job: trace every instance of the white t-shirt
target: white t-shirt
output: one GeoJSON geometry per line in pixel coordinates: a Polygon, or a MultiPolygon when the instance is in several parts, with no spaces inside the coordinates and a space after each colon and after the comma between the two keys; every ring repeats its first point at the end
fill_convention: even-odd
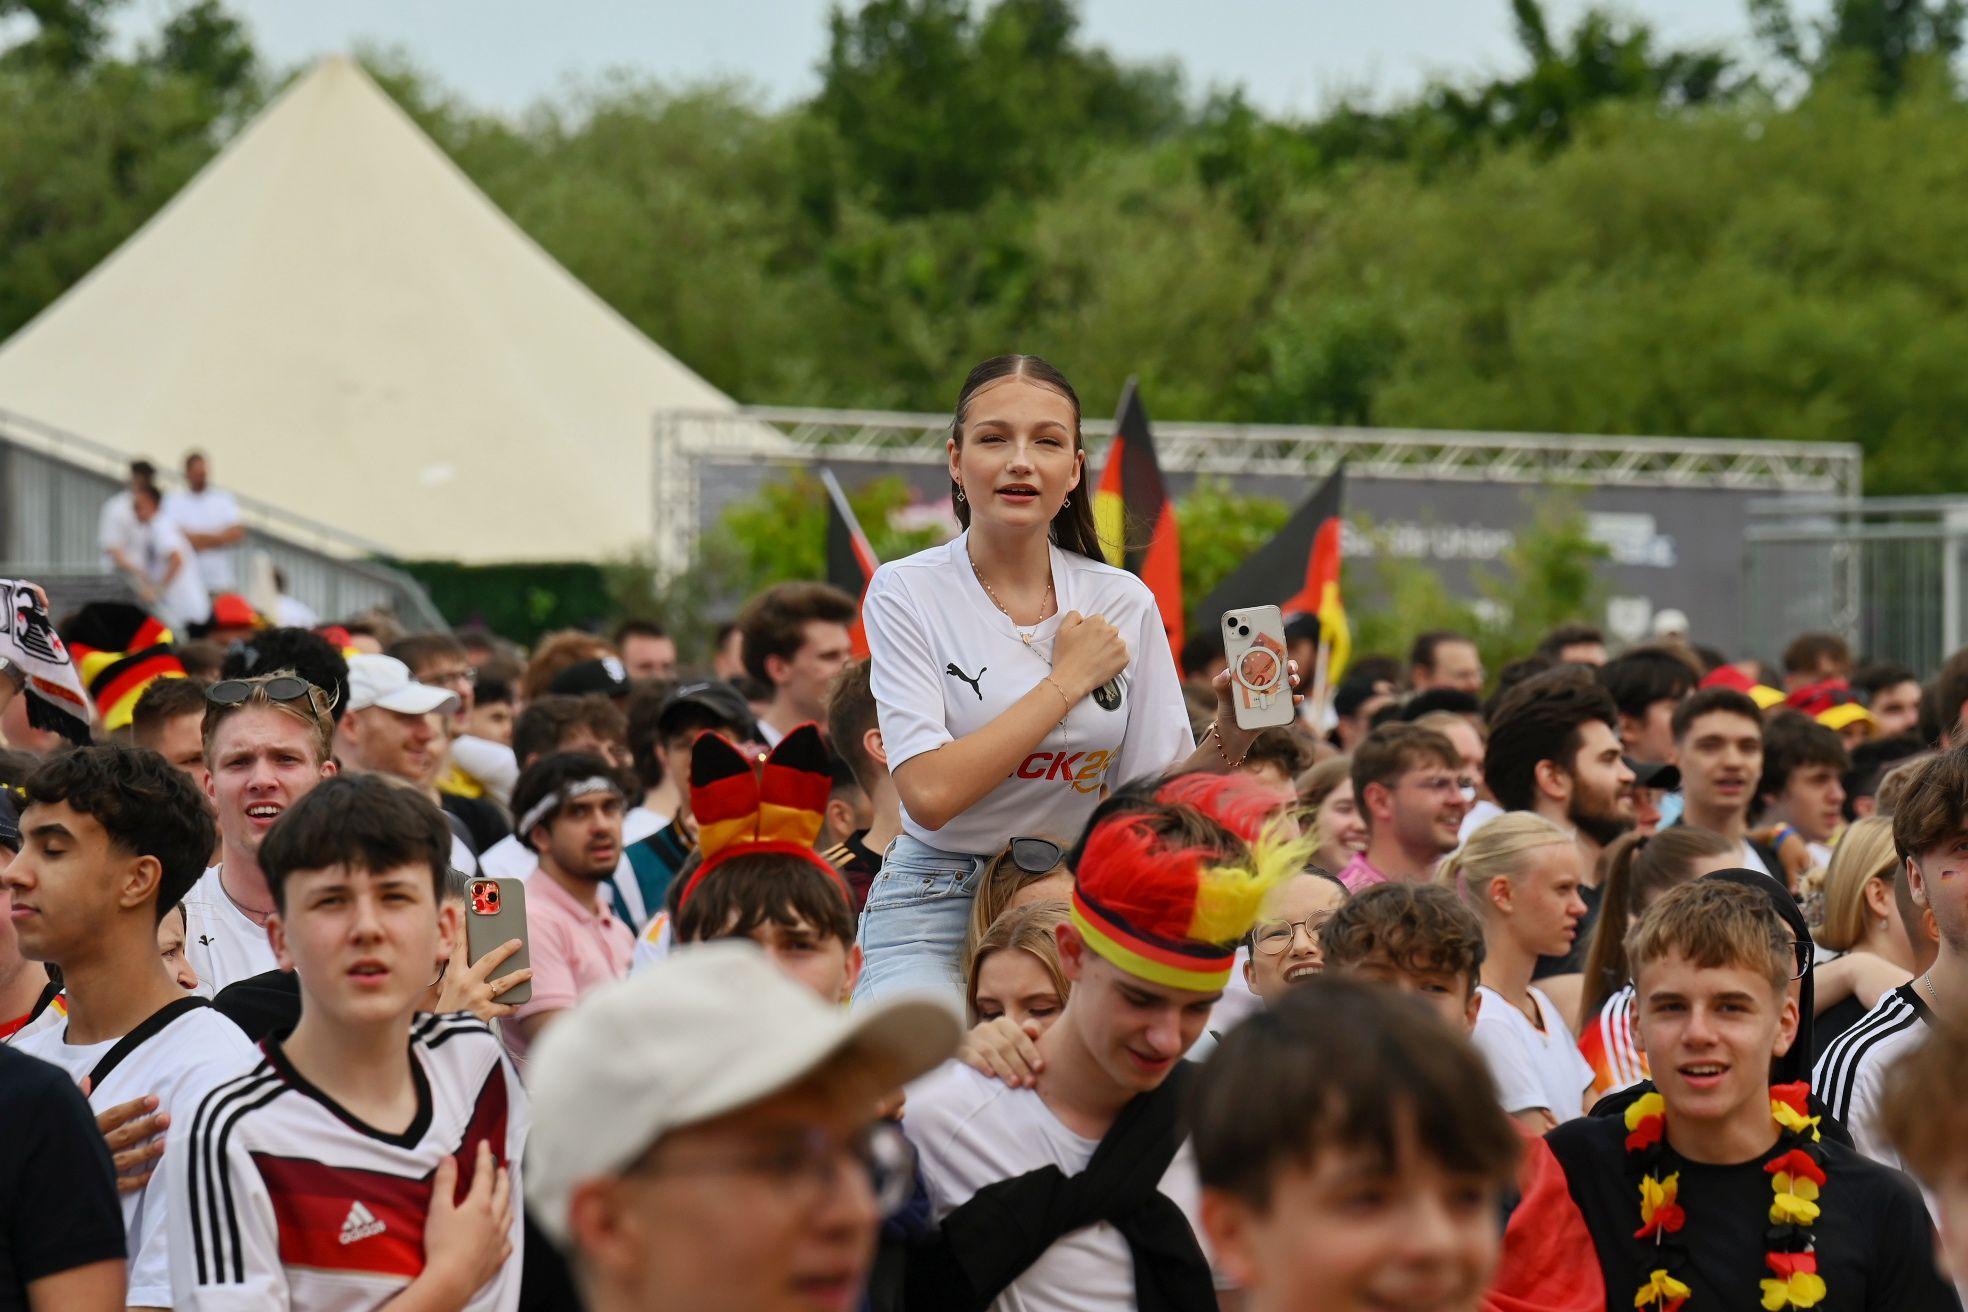
{"type": "Polygon", "coordinates": [[[1583,1116],[1585,1093],[1595,1077],[1558,1009],[1539,988],[1529,989],[1543,1020],[1542,1033],[1519,1008],[1486,987],[1479,987],[1480,1009],[1471,1039],[1486,1061],[1499,1092],[1501,1106],[1509,1114],[1544,1107],[1561,1123],[1583,1116]]]}
{"type": "Polygon", "coordinates": [[[1876,1119],[1889,1072],[1906,1055],[1926,1040],[1930,1031],[1930,1014],[1915,982],[1911,982],[1888,993],[1827,1047],[1816,1063],[1811,1084],[1831,1115],[1848,1129],[1858,1150],[1875,1160],[1903,1170],[1903,1163],[1879,1130],[1876,1119]]]}
{"type": "MultiPolygon", "coordinates": [[[[201,1097],[257,1057],[257,1051],[237,1025],[210,1008],[202,1006],[177,1017],[124,1057],[89,1095],[90,1107],[98,1113],[137,1098],[153,1094],[172,1121],[165,1150],[148,1182],[138,1191],[120,1194],[127,1241],[128,1273],[127,1306],[172,1308],[167,1210],[171,1176],[187,1163],[177,1127],[188,1125],[201,1097]]],[[[78,1084],[115,1045],[116,1039],[82,1046],[66,1043],[67,1025],[37,1033],[15,1045],[19,1050],[62,1067],[78,1084]]]]}
{"type": "Polygon", "coordinates": [[[183,631],[187,625],[206,622],[211,613],[209,593],[198,566],[197,555],[176,525],[160,512],[147,524],[140,525],[138,561],[146,578],[158,588],[156,613],[182,640],[187,636],[183,631]],[[175,553],[182,562],[168,584],[163,582],[175,553]]]}
{"type": "MultiPolygon", "coordinates": [[[[480,1141],[488,1142],[518,1191],[527,1122],[524,1091],[487,1025],[465,1013],[419,1015],[410,1032],[410,1053],[421,1077],[418,1109],[409,1128],[391,1135],[366,1125],[293,1069],[275,1043],[264,1056],[241,1067],[171,1127],[190,1152],[190,1169],[172,1181],[171,1274],[177,1309],[218,1312],[287,1308],[318,1312],[353,1312],[384,1306],[424,1269],[423,1235],[436,1166],[447,1156],[460,1160],[460,1187],[466,1187],[480,1141]]],[[[465,1304],[473,1312],[508,1311],[517,1306],[524,1245],[517,1193],[509,1234],[512,1252],[497,1274],[465,1304]]]]}
{"type": "Polygon", "coordinates": [[[1047,677],[1061,615],[1103,616],[1119,631],[1129,650],[1129,664],[1119,678],[1120,697],[1108,707],[1089,695],[989,794],[938,830],[923,826],[902,807],[903,831],[932,847],[960,853],[994,854],[1013,836],[1043,837],[1070,846],[1106,791],[1174,765],[1195,749],[1179,680],[1152,594],[1135,576],[1055,546],[1050,549],[1057,612],[1036,627],[1030,644],[983,590],[967,557],[967,533],[946,544],[879,567],[863,603],[863,617],[872,657],[871,684],[891,769],[986,726],[1047,677]]]}
{"type": "MultiPolygon", "coordinates": [[[[241,516],[232,494],[208,486],[200,493],[184,489],[172,491],[163,501],[163,512],[178,526],[188,532],[217,533],[239,524],[241,516]]],[[[214,592],[233,591],[236,586],[235,547],[216,547],[196,552],[197,567],[207,587],[214,592]]]]}
{"type": "Polygon", "coordinates": [[[127,489],[116,493],[106,500],[99,515],[99,544],[101,551],[101,563],[106,570],[118,568],[110,553],[113,548],[118,549],[133,563],[141,560],[142,527],[135,515],[132,495],[127,489]]]}
{"type": "Polygon", "coordinates": [[[249,918],[223,890],[220,865],[209,867],[182,899],[186,917],[185,954],[199,980],[196,993],[209,998],[231,983],[276,969],[278,964],[264,928],[249,918]]]}
{"type": "Polygon", "coordinates": [[[292,596],[282,594],[276,597],[273,607],[273,619],[277,626],[311,628],[319,624],[319,615],[312,607],[292,596]]]}
{"type": "MultiPolygon", "coordinates": [[[[935,1218],[940,1221],[984,1186],[1052,1165],[1070,1177],[1084,1170],[1100,1142],[1068,1130],[1033,1089],[1011,1089],[953,1059],[908,1087],[902,1125],[918,1154],[920,1168],[935,1218]]],[[[1109,1312],[1135,1306],[1133,1263],[1129,1245],[1113,1224],[1100,1222],[1061,1237],[992,1303],[995,1312],[1109,1312]]],[[[1200,1220],[1199,1188],[1191,1145],[1186,1142],[1177,1151],[1158,1189],[1182,1210],[1207,1256],[1208,1248],[1200,1220]]]]}

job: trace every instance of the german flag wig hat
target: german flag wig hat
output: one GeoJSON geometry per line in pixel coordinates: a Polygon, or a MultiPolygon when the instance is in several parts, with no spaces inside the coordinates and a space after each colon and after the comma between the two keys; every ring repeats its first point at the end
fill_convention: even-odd
{"type": "Polygon", "coordinates": [[[803,858],[825,873],[851,898],[841,873],[814,850],[831,789],[826,746],[816,726],[810,723],[792,730],[767,754],[761,771],[732,743],[714,732],[702,732],[693,742],[689,777],[691,813],[698,824],[700,862],[677,899],[680,908],[714,869],[735,856],[772,852],[803,858]]]}
{"type": "Polygon", "coordinates": [[[1228,984],[1238,944],[1257,919],[1266,892],[1302,870],[1313,849],[1288,820],[1275,817],[1259,825],[1257,816],[1277,809],[1275,797],[1254,782],[1235,776],[1213,776],[1208,783],[1178,788],[1183,802],[1163,801],[1153,809],[1124,811],[1097,822],[1083,843],[1071,901],[1071,921],[1093,951],[1125,972],[1152,983],[1189,991],[1214,992],[1228,984]],[[1193,841],[1198,832],[1211,828],[1220,836],[1215,843],[1193,841]],[[1255,836],[1246,843],[1236,829],[1256,824],[1255,836]]]}

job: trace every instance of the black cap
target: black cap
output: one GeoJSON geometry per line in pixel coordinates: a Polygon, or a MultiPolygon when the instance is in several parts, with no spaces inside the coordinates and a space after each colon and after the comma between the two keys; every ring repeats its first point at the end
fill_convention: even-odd
{"type": "Polygon", "coordinates": [[[1383,678],[1363,677],[1356,674],[1343,678],[1334,694],[1333,705],[1335,713],[1343,717],[1355,715],[1366,702],[1375,696],[1392,692],[1391,682],[1383,678]]]}
{"type": "Polygon", "coordinates": [[[715,718],[722,726],[741,739],[756,740],[758,736],[757,724],[748,703],[732,685],[718,680],[682,685],[664,703],[657,715],[657,732],[667,738],[674,730],[674,726],[684,708],[693,707],[715,718]]]}
{"type": "Polygon", "coordinates": [[[613,656],[577,662],[561,671],[551,680],[548,690],[551,694],[580,695],[599,693],[610,697],[625,696],[631,691],[630,681],[620,660],[613,656]]]}
{"type": "Polygon", "coordinates": [[[1669,763],[1641,761],[1630,756],[1624,758],[1625,763],[1635,776],[1636,784],[1642,787],[1672,792],[1681,786],[1681,773],[1675,765],[1669,763]]]}

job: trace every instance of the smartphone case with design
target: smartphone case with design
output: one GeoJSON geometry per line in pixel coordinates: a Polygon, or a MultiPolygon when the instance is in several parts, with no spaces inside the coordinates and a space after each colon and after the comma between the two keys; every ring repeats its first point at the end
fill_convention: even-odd
{"type": "Polygon", "coordinates": [[[1223,617],[1224,646],[1229,669],[1236,722],[1241,729],[1249,730],[1290,725],[1295,717],[1283,621],[1279,606],[1267,605],[1227,611],[1223,617]]]}

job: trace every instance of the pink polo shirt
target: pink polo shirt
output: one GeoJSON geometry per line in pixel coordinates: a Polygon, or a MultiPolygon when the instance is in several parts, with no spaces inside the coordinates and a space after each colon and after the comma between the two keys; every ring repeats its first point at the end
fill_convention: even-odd
{"type": "Polygon", "coordinates": [[[1366,889],[1389,881],[1389,877],[1369,863],[1364,852],[1357,852],[1337,876],[1350,893],[1356,894],[1366,889]]]}
{"type": "MultiPolygon", "coordinates": [[[[538,869],[525,883],[528,950],[533,975],[531,999],[516,1008],[513,1019],[570,1008],[590,990],[627,975],[633,958],[634,942],[633,932],[612,913],[605,880],[596,884],[592,901],[584,907],[555,881],[538,869]]],[[[524,1059],[528,1044],[517,1025],[509,1022],[500,1026],[507,1048],[517,1062],[524,1059]]]]}

